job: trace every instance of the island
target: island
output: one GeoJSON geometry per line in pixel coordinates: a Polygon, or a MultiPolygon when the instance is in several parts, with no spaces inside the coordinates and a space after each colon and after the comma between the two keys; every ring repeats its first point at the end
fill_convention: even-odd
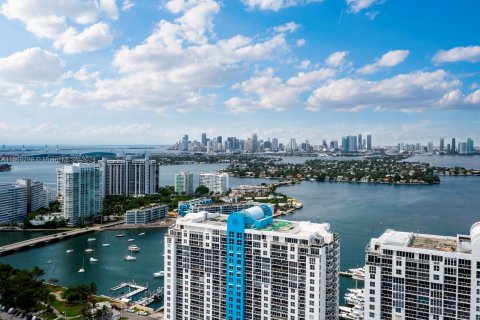
{"type": "Polygon", "coordinates": [[[439,175],[471,175],[480,176],[480,170],[476,170],[461,168],[447,168],[431,166],[430,164],[421,162],[407,162],[408,155],[385,155],[353,160],[325,160],[319,159],[309,160],[299,164],[285,163],[266,158],[246,158],[236,161],[232,161],[229,167],[223,170],[233,176],[242,177],[270,178],[285,181],[297,181],[306,180],[326,182],[371,183],[416,185],[420,184],[431,185],[440,183],[439,175]]]}

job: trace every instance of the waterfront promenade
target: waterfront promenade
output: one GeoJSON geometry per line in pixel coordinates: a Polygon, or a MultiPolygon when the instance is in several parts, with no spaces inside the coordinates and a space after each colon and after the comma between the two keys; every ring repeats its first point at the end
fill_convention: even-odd
{"type": "Polygon", "coordinates": [[[39,237],[10,244],[0,247],[0,255],[4,255],[12,253],[16,251],[21,250],[27,249],[36,246],[46,244],[52,241],[59,241],[63,239],[101,230],[122,224],[125,222],[121,220],[114,222],[96,225],[89,227],[60,232],[55,234],[39,237]]]}

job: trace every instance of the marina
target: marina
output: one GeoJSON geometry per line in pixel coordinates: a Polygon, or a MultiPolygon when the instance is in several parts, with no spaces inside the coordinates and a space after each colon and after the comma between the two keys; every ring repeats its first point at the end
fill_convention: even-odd
{"type": "Polygon", "coordinates": [[[365,307],[364,298],[364,289],[353,289],[349,288],[345,294],[344,299],[345,305],[339,307],[339,318],[346,320],[362,320],[364,317],[364,305],[365,307]]]}
{"type": "Polygon", "coordinates": [[[128,300],[130,301],[132,297],[147,290],[149,286],[142,286],[137,284],[133,282],[125,282],[113,287],[110,289],[113,293],[116,299],[118,299],[124,301],[128,300]],[[127,293],[124,292],[125,289],[129,289],[127,293]],[[120,291],[120,295],[116,295],[118,291],[120,291]]]}

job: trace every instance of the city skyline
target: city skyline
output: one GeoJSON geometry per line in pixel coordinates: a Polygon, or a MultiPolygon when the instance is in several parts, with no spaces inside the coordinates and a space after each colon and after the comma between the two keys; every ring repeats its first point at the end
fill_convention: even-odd
{"type": "Polygon", "coordinates": [[[229,132],[233,136],[249,136],[254,132],[263,137],[274,136],[282,140],[295,137],[320,142],[326,135],[339,137],[349,132],[373,132],[379,145],[401,141],[436,141],[438,136],[480,139],[478,110],[480,105],[480,82],[477,69],[480,58],[478,34],[480,23],[476,17],[480,4],[474,1],[440,3],[433,9],[429,4],[410,1],[332,1],[263,1],[243,0],[224,2],[209,0],[182,1],[178,0],[142,2],[138,1],[88,0],[82,2],[28,1],[2,0],[0,4],[0,33],[5,44],[0,50],[0,134],[3,144],[169,144],[183,134],[187,123],[191,135],[199,136],[204,132],[211,136],[218,132],[229,132]]]}

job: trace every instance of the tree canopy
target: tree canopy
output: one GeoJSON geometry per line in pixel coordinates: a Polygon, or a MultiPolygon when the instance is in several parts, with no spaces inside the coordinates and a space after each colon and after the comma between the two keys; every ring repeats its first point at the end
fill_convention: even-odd
{"type": "Polygon", "coordinates": [[[49,290],[41,278],[45,274],[43,270],[37,267],[35,267],[32,271],[15,269],[9,265],[4,264],[0,264],[0,304],[18,308],[28,311],[34,310],[38,303],[43,302],[48,302],[49,290]]]}

